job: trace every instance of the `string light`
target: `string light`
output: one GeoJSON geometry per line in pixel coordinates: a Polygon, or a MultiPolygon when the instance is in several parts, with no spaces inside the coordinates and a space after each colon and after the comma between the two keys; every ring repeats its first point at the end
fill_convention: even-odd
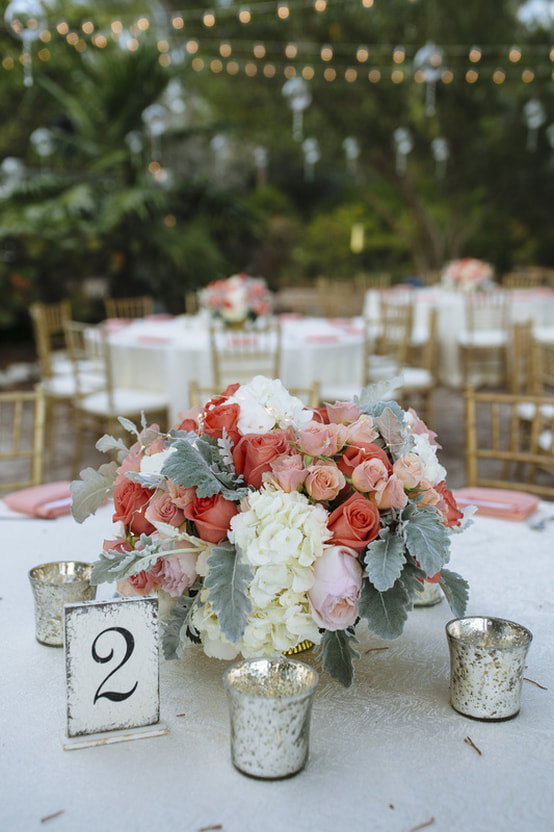
{"type": "Polygon", "coordinates": [[[199,43],[195,40],[189,40],[186,44],[186,49],[189,54],[196,54],[199,48],[199,43]]]}
{"type": "Polygon", "coordinates": [[[375,68],[374,68],[369,71],[368,76],[368,80],[372,83],[377,83],[379,82],[381,78],[381,74],[379,70],[375,68]]]}
{"type": "Polygon", "coordinates": [[[208,28],[214,27],[216,21],[215,16],[213,12],[206,12],[203,16],[202,21],[204,25],[208,28]]]}
{"type": "Polygon", "coordinates": [[[404,73],[403,71],[399,69],[395,69],[391,74],[391,79],[393,83],[398,84],[403,82],[404,80],[404,73]]]}
{"type": "Polygon", "coordinates": [[[240,10],[239,13],[238,17],[239,21],[243,24],[248,24],[251,20],[251,13],[249,9],[245,7],[240,10]]]}
{"type": "Polygon", "coordinates": [[[47,48],[43,48],[39,50],[37,54],[39,59],[43,62],[47,62],[51,58],[51,54],[49,49],[47,48]]]}
{"type": "Polygon", "coordinates": [[[102,49],[106,47],[108,42],[106,37],[102,34],[97,34],[92,40],[93,44],[98,48],[102,49]]]}
{"type": "Polygon", "coordinates": [[[203,70],[204,68],[204,62],[201,58],[197,57],[195,58],[194,58],[191,64],[193,71],[199,72],[203,70]]]}
{"type": "Polygon", "coordinates": [[[471,84],[475,83],[478,79],[479,78],[479,74],[477,71],[473,70],[468,70],[466,73],[465,77],[467,82],[471,84]]]}
{"type": "Polygon", "coordinates": [[[51,41],[52,36],[51,32],[47,29],[44,30],[39,33],[39,38],[43,43],[47,43],[51,41]]]}
{"type": "Polygon", "coordinates": [[[396,46],[393,52],[393,61],[396,63],[400,63],[404,62],[406,55],[404,47],[396,46]]]}
{"type": "Polygon", "coordinates": [[[365,8],[370,8],[373,6],[374,2],[374,0],[362,0],[362,6],[365,8]]]}
{"type": "Polygon", "coordinates": [[[84,33],[88,35],[91,35],[94,31],[94,24],[90,21],[84,21],[81,27],[84,33]]]}
{"type": "Polygon", "coordinates": [[[256,64],[252,62],[249,62],[245,65],[244,70],[246,75],[250,77],[254,77],[257,74],[258,68],[256,64]]]}
{"type": "Polygon", "coordinates": [[[325,80],[329,82],[335,81],[336,77],[336,71],[335,69],[331,67],[327,67],[324,71],[323,75],[325,80]]]}
{"type": "Polygon", "coordinates": [[[114,20],[111,24],[110,28],[114,34],[120,34],[123,30],[123,25],[121,21],[119,20],[114,20]]]}
{"type": "Polygon", "coordinates": [[[320,13],[325,11],[327,7],[327,0],[315,0],[314,4],[314,8],[316,12],[320,12],[320,13]]]}
{"type": "Polygon", "coordinates": [[[448,84],[453,82],[454,78],[454,73],[450,70],[445,70],[441,75],[441,79],[444,84],[448,84]]]}
{"type": "Polygon", "coordinates": [[[231,75],[235,75],[238,74],[240,68],[238,63],[235,61],[229,61],[226,65],[226,69],[227,73],[231,75]]]}
{"type": "Polygon", "coordinates": [[[359,46],[356,52],[356,58],[361,64],[367,61],[369,57],[369,49],[364,46],[359,46]]]}
{"type": "Polygon", "coordinates": [[[527,68],[522,72],[522,81],[527,84],[527,83],[531,83],[535,78],[535,74],[531,69],[527,68]]]}
{"type": "Polygon", "coordinates": [[[180,16],[175,16],[177,17],[173,17],[171,22],[174,29],[179,30],[183,29],[184,25],[184,19],[180,16]]]}
{"type": "Polygon", "coordinates": [[[333,51],[332,47],[328,45],[321,46],[320,56],[322,60],[327,62],[333,59],[333,51]]]}
{"type": "Polygon", "coordinates": [[[297,73],[295,67],[290,65],[287,65],[284,69],[283,73],[286,78],[290,79],[295,77],[297,73]]]}
{"type": "Polygon", "coordinates": [[[298,52],[298,47],[294,44],[290,43],[285,46],[285,55],[289,60],[293,60],[297,56],[298,52]]]}
{"type": "Polygon", "coordinates": [[[217,59],[215,59],[210,62],[210,70],[214,73],[218,73],[222,72],[223,68],[223,64],[221,60],[217,59]]]}
{"type": "Polygon", "coordinates": [[[509,52],[509,60],[514,63],[518,62],[522,57],[522,53],[520,48],[516,46],[512,46],[509,52]]]}
{"type": "Polygon", "coordinates": [[[150,23],[147,17],[142,17],[137,20],[137,21],[136,25],[140,31],[146,31],[149,29],[150,23]]]}
{"type": "Polygon", "coordinates": [[[474,45],[470,50],[469,55],[469,59],[472,63],[476,63],[480,61],[482,57],[482,52],[480,48],[474,45]]]}
{"type": "Polygon", "coordinates": [[[352,83],[356,81],[358,76],[356,69],[352,68],[348,68],[345,72],[345,80],[350,83],[352,83]]]}
{"type": "Polygon", "coordinates": [[[256,43],[258,44],[255,44],[253,49],[253,53],[255,57],[260,59],[266,56],[266,50],[264,45],[260,43],[256,43]]]}
{"type": "Polygon", "coordinates": [[[231,56],[232,52],[232,47],[230,46],[232,45],[227,42],[220,44],[219,51],[221,56],[226,58],[231,56]]]}
{"type": "Polygon", "coordinates": [[[64,21],[58,23],[56,27],[57,32],[61,35],[65,35],[69,32],[69,28],[68,24],[64,21]]]}
{"type": "Polygon", "coordinates": [[[279,3],[277,10],[277,15],[281,20],[285,20],[289,18],[290,12],[289,7],[287,3],[279,3]]]}
{"type": "Polygon", "coordinates": [[[501,69],[500,68],[495,70],[492,77],[493,77],[493,82],[496,84],[501,84],[505,81],[506,77],[506,73],[501,69]]]}
{"type": "Polygon", "coordinates": [[[168,53],[169,51],[170,46],[168,41],[166,40],[159,40],[157,43],[157,48],[159,52],[164,53],[168,53]]]}
{"type": "Polygon", "coordinates": [[[270,78],[274,77],[276,73],[276,69],[274,65],[272,64],[266,64],[263,69],[264,76],[268,78],[270,78]]]}
{"type": "Polygon", "coordinates": [[[315,72],[312,66],[304,66],[301,73],[303,78],[308,81],[313,79],[315,75],[315,72]]]}

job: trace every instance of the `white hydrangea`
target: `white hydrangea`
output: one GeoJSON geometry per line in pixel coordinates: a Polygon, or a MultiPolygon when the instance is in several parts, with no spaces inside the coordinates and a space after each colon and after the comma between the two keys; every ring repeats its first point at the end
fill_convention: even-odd
{"type": "Polygon", "coordinates": [[[171,446],[166,449],[158,453],[149,455],[144,455],[140,462],[140,469],[141,473],[150,474],[161,474],[162,467],[169,456],[177,450],[175,446],[171,446]]]}
{"type": "Polygon", "coordinates": [[[313,414],[310,409],[306,409],[302,401],[290,394],[279,379],[270,379],[264,376],[258,375],[253,378],[251,382],[240,386],[228,402],[240,404],[240,413],[238,421],[238,429],[241,434],[252,433],[265,433],[277,427],[285,429],[290,426],[299,429],[308,424],[313,418],[313,414]]]}
{"type": "Polygon", "coordinates": [[[420,457],[424,467],[424,477],[433,487],[446,478],[446,469],[438,462],[436,446],[430,445],[428,434],[411,434],[415,444],[411,450],[420,457]]]}
{"type": "Polygon", "coordinates": [[[325,542],[330,536],[326,525],[329,513],[319,504],[312,505],[307,498],[298,492],[287,493],[264,486],[261,490],[250,495],[242,504],[242,511],[232,518],[229,539],[239,547],[244,561],[250,565],[253,575],[248,591],[252,608],[242,640],[235,646],[225,638],[218,627],[217,618],[207,600],[207,590],[202,590],[201,597],[202,605],[193,611],[192,620],[200,634],[207,655],[231,659],[233,650],[247,657],[280,653],[307,639],[317,644],[320,639],[319,630],[310,613],[307,594],[314,581],[313,563],[322,555],[325,542]]]}

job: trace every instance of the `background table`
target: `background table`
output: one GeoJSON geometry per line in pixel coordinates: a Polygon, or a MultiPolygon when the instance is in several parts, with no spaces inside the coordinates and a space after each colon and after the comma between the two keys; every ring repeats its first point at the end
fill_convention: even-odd
{"type": "MultiPolygon", "coordinates": [[[[465,294],[435,286],[426,288],[410,289],[410,296],[414,303],[414,339],[416,343],[424,341],[428,330],[428,316],[432,308],[437,308],[437,334],[438,380],[444,385],[457,388],[462,386],[462,375],[457,336],[465,330],[465,294]]],[[[554,327],[554,289],[546,288],[508,290],[511,321],[515,323],[531,320],[537,328],[554,327]]],[[[370,289],[366,294],[364,313],[371,319],[377,319],[379,308],[379,291],[370,289]]],[[[391,294],[407,294],[407,286],[391,290],[391,294]]]]}
{"type": "MultiPolygon", "coordinates": [[[[206,319],[201,316],[180,316],[172,319],[157,318],[138,320],[120,328],[114,327],[110,340],[115,383],[125,387],[146,387],[153,391],[167,394],[170,399],[171,422],[176,423],[178,411],[188,407],[189,380],[197,380],[200,385],[209,386],[213,384],[208,328],[206,319]]],[[[286,386],[308,387],[316,380],[336,383],[350,379],[358,381],[361,377],[363,331],[361,320],[308,318],[293,316],[282,316],[281,368],[279,376],[286,386]]]]}
{"type": "MultiPolygon", "coordinates": [[[[352,688],[345,689],[322,673],[313,708],[310,760],[305,770],[290,780],[267,782],[246,778],[230,763],[228,710],[220,675],[229,663],[206,658],[198,648],[191,648],[185,661],[161,662],[161,718],[169,727],[168,736],[67,752],[62,750],[61,739],[65,724],[65,678],[63,650],[40,645],[34,638],[33,602],[26,572],[31,566],[53,559],[95,559],[110,526],[110,507],[106,507],[80,527],[69,516],[52,521],[0,519],[3,541],[0,557],[1,692],[0,829],[6,832],[46,829],[58,832],[101,832],[220,829],[226,832],[299,832],[348,830],[406,832],[434,817],[431,830],[485,832],[550,832],[554,810],[552,775],[554,729],[552,632],[554,621],[552,553],[553,521],[541,532],[531,530],[526,523],[480,518],[464,533],[453,538],[451,567],[471,581],[470,614],[506,617],[529,627],[534,634],[525,675],[549,689],[524,681],[521,713],[511,721],[496,723],[475,722],[456,713],[449,704],[449,661],[444,626],[452,616],[446,602],[411,611],[403,636],[393,642],[384,642],[359,629],[361,654],[352,688]],[[464,739],[468,736],[482,752],[481,757],[464,739]],[[40,819],[64,811],[43,826],[40,819]]],[[[311,652],[304,660],[317,663],[311,652]]],[[[553,503],[545,506],[554,515],[553,503]]]]}

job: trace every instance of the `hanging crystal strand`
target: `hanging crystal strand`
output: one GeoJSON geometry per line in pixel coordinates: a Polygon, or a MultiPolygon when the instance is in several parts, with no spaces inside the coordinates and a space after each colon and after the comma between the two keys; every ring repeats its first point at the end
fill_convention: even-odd
{"type": "Polygon", "coordinates": [[[530,99],[524,106],[524,116],[528,130],[527,141],[526,147],[528,152],[534,152],[537,150],[538,130],[546,122],[546,115],[545,110],[541,102],[537,99],[530,99]]]}
{"type": "Polygon", "coordinates": [[[396,174],[403,177],[406,173],[407,167],[407,157],[413,148],[413,142],[411,134],[407,128],[399,127],[394,132],[393,136],[396,148],[396,174]]]}

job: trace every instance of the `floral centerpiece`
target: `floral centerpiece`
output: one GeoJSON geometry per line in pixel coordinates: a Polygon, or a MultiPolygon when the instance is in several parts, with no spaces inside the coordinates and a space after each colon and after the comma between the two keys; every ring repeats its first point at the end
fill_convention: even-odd
{"type": "Polygon", "coordinates": [[[198,293],[200,308],[207,310],[211,316],[222,318],[225,323],[239,323],[269,314],[272,307],[272,296],[263,278],[250,276],[243,273],[239,273],[228,278],[211,282],[198,293]]]}
{"type": "Polygon", "coordinates": [[[441,275],[441,281],[444,286],[460,291],[468,292],[470,291],[489,288],[493,282],[494,278],[494,271],[492,266],[488,263],[478,259],[467,257],[452,261],[446,265],[441,275]]]}
{"type": "Polygon", "coordinates": [[[207,655],[223,659],[280,654],[308,641],[320,647],[324,669],[347,686],[351,683],[357,642],[354,627],[361,618],[376,635],[390,640],[399,636],[415,599],[427,580],[439,582],[456,616],[465,613],[467,582],[444,566],[449,561],[450,537],[467,523],[445,483],[445,470],[438,460],[435,436],[412,410],[405,411],[395,402],[378,400],[379,389],[367,388],[356,402],[338,402],[310,411],[278,381],[259,376],[246,385],[233,384],[203,407],[182,414],[182,421],[166,434],[144,420],[140,430],[127,420],[119,421],[135,437],[131,447],[107,435],[96,446],[119,457],[96,471],[88,467],[72,485],[74,518],[81,522],[113,494],[115,531],[105,543],[93,570],[94,583],[115,582],[122,596],[158,593],[164,629],[162,640],[165,658],[183,657],[188,644],[201,644],[207,655]]]}

